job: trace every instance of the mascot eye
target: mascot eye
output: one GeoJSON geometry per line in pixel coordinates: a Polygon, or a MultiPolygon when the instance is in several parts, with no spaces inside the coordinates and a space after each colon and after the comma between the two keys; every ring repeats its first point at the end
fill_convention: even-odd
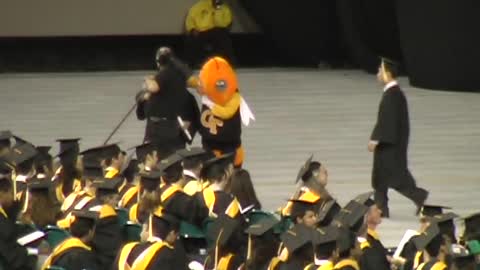
{"type": "Polygon", "coordinates": [[[217,80],[215,84],[216,89],[219,91],[225,91],[227,88],[227,82],[224,80],[217,80]]]}

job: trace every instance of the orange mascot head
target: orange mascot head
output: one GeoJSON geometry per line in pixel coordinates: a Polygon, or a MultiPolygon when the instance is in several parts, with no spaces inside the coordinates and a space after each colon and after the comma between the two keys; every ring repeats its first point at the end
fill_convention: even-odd
{"type": "Polygon", "coordinates": [[[223,106],[230,100],[238,88],[238,84],[236,75],[230,64],[224,59],[220,57],[212,57],[202,67],[199,75],[202,93],[215,103],[223,106]]]}

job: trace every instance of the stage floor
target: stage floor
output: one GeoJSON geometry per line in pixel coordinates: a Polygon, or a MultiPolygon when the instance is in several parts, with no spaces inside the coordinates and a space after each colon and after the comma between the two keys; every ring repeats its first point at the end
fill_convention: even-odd
{"type": "MultiPolygon", "coordinates": [[[[300,167],[310,154],[327,166],[329,177],[328,188],[342,205],[356,194],[369,191],[372,160],[372,155],[365,149],[375,120],[382,89],[373,76],[357,70],[336,71],[307,69],[241,69],[239,73],[241,91],[254,112],[257,120],[243,131],[243,140],[246,151],[245,168],[250,171],[259,197],[266,209],[274,210],[285,203],[294,190],[294,180],[300,167]]],[[[116,72],[49,74],[0,74],[0,117],[1,129],[9,129],[38,145],[53,145],[55,138],[68,137],[82,137],[81,149],[101,145],[110,132],[132,105],[135,93],[139,90],[143,76],[151,72],[116,72]]],[[[480,147],[480,94],[432,91],[409,87],[404,77],[400,80],[409,102],[411,122],[411,135],[409,153],[410,168],[419,185],[430,190],[429,203],[451,206],[461,216],[480,210],[480,147]]],[[[386,245],[396,245],[406,229],[418,227],[414,205],[392,190],[390,204],[391,218],[384,221],[379,230],[386,245]]],[[[111,141],[120,141],[123,149],[139,144],[143,136],[144,123],[139,121],[132,115],[111,141]]],[[[56,144],[52,153],[57,151],[56,144]]]]}

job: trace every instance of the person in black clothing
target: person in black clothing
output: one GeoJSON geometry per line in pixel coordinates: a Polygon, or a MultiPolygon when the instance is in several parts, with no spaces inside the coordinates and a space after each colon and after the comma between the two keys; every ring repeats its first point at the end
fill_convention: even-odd
{"type": "Polygon", "coordinates": [[[409,124],[409,117],[407,100],[403,92],[400,88],[396,80],[397,74],[397,69],[396,64],[388,60],[383,60],[377,75],[378,80],[385,86],[381,102],[379,108],[377,122],[372,132],[368,146],[368,150],[374,153],[373,169],[372,174],[372,185],[375,190],[375,201],[382,211],[384,217],[389,217],[388,200],[387,192],[390,187],[394,189],[414,202],[417,207],[417,216],[429,193],[425,190],[417,187],[416,182],[408,168],[407,153],[410,129],[409,124]]]}
{"type": "Polygon", "coordinates": [[[192,140],[198,126],[199,116],[199,110],[194,96],[187,91],[187,81],[190,77],[191,73],[186,66],[173,56],[172,51],[166,47],[162,47],[157,51],[156,58],[156,62],[158,67],[158,71],[156,75],[145,78],[143,90],[137,94],[136,98],[137,104],[136,114],[138,119],[147,121],[144,140],[152,143],[162,149],[167,149],[171,152],[185,147],[186,142],[191,143],[192,140]],[[182,120],[184,125],[182,128],[182,120]]]}
{"type": "Polygon", "coordinates": [[[16,237],[16,226],[15,224],[18,212],[20,211],[21,205],[20,203],[14,201],[13,188],[11,179],[7,178],[2,178],[0,181],[0,269],[23,270],[27,270],[34,269],[36,262],[36,257],[30,255],[28,249],[18,244],[16,237]]]}

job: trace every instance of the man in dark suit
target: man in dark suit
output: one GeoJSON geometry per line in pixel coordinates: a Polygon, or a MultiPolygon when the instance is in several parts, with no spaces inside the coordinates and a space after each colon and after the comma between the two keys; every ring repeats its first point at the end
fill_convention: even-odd
{"type": "Polygon", "coordinates": [[[409,136],[409,121],[408,106],[406,98],[395,79],[397,75],[398,71],[396,64],[389,60],[383,59],[376,78],[384,85],[384,91],[379,108],[377,121],[368,144],[368,150],[374,153],[374,158],[372,176],[372,185],[375,190],[375,200],[382,212],[382,216],[389,217],[388,200],[387,192],[389,188],[393,188],[400,193],[414,202],[417,207],[417,213],[425,201],[428,195],[427,191],[417,187],[414,179],[408,168],[407,155],[409,136]]]}

